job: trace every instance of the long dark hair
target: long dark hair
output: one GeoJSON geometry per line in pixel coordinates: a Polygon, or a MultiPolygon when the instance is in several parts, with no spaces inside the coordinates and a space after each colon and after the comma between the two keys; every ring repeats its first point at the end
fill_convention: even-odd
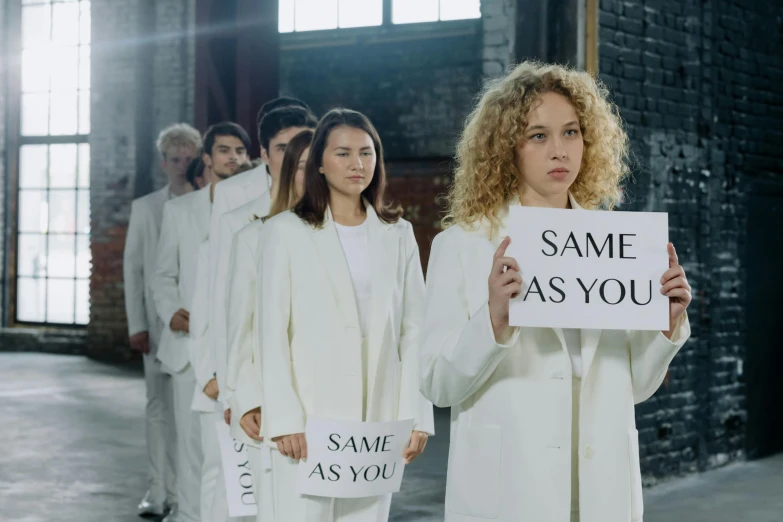
{"type": "Polygon", "coordinates": [[[305,169],[305,190],[302,198],[292,210],[304,221],[318,228],[323,225],[329,201],[329,189],[325,176],[321,175],[319,170],[323,162],[323,158],[329,136],[334,129],[345,126],[365,131],[372,138],[377,160],[372,180],[362,195],[373,207],[379,219],[387,223],[396,223],[402,214],[400,205],[392,205],[384,201],[386,185],[386,174],[384,165],[382,144],[375,128],[366,116],[356,111],[340,108],[330,111],[322,117],[315,131],[305,169]]]}
{"type": "Polygon", "coordinates": [[[275,200],[272,203],[269,213],[269,218],[287,210],[296,202],[297,198],[295,183],[296,175],[300,159],[305,150],[310,146],[315,131],[308,129],[302,131],[291,138],[286,146],[279,179],[279,186],[275,200]]]}

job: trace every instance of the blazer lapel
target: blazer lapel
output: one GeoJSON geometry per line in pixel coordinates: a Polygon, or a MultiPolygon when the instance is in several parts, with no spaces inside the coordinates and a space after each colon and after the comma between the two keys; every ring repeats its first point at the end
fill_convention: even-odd
{"type": "Polygon", "coordinates": [[[598,329],[581,329],[581,347],[582,369],[582,379],[583,387],[593,361],[602,330],[598,329]]]}
{"type": "Polygon", "coordinates": [[[323,227],[312,229],[312,237],[320,257],[319,262],[323,267],[333,292],[338,310],[346,327],[360,328],[360,326],[354,293],[353,284],[347,263],[330,210],[327,208],[323,227]]]}
{"type": "MultiPolygon", "coordinates": [[[[383,343],[390,307],[392,302],[391,295],[393,285],[397,279],[395,271],[398,267],[392,261],[399,258],[399,245],[398,236],[390,231],[391,225],[383,222],[378,218],[372,206],[367,203],[366,207],[368,226],[368,247],[370,251],[371,269],[371,288],[372,294],[368,338],[368,383],[375,383],[379,363],[384,348],[383,343]]],[[[375,390],[368,390],[368,405],[375,404],[372,400],[375,390]]]]}

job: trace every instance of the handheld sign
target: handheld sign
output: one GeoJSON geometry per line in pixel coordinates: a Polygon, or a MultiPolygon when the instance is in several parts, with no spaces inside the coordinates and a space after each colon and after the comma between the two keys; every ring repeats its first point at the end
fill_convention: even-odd
{"type": "Polygon", "coordinates": [[[229,427],[221,419],[216,425],[222,460],[227,498],[229,517],[235,517],[256,516],[257,510],[254,493],[254,486],[247,453],[245,445],[236,441],[231,437],[229,427]]]}
{"type": "Polygon", "coordinates": [[[299,494],[338,498],[355,498],[375,496],[399,492],[405,465],[403,455],[411,436],[414,420],[383,422],[355,422],[309,418],[306,427],[306,435],[308,456],[307,461],[300,461],[298,469],[299,494]]]}
{"type": "Polygon", "coordinates": [[[566,328],[650,330],[667,330],[669,326],[669,299],[660,293],[660,279],[668,268],[668,215],[664,213],[630,212],[610,212],[538,208],[514,206],[510,209],[508,229],[511,242],[505,254],[517,260],[523,281],[522,293],[511,300],[509,320],[511,326],[566,328]]]}

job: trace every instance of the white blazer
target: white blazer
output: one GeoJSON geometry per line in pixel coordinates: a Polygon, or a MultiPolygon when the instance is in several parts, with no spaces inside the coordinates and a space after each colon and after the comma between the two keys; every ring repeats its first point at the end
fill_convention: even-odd
{"type": "Polygon", "coordinates": [[[367,213],[372,292],[369,330],[366,338],[369,354],[366,377],[362,368],[362,337],[349,268],[333,221],[328,211],[323,228],[313,228],[290,211],[275,216],[264,225],[259,245],[258,290],[258,309],[263,400],[262,434],[269,445],[276,436],[304,432],[308,415],[337,419],[379,421],[414,419],[414,430],[434,433],[432,405],[420,395],[417,387],[419,332],[424,293],[424,284],[418,249],[410,222],[401,219],[395,225],[382,222],[368,204],[367,213]],[[367,414],[363,420],[364,377],[367,383],[367,414]]]}
{"type": "Polygon", "coordinates": [[[222,400],[227,401],[222,395],[224,386],[227,347],[226,312],[227,279],[233,234],[252,219],[254,211],[261,210],[269,211],[269,190],[271,179],[266,170],[266,165],[262,163],[254,169],[241,173],[221,182],[215,187],[214,200],[210,226],[211,245],[209,259],[210,267],[209,296],[211,304],[213,322],[210,335],[213,344],[218,383],[222,400]],[[252,203],[258,202],[259,206],[252,203]]]}
{"type": "Polygon", "coordinates": [[[262,405],[262,397],[261,374],[256,329],[257,316],[256,312],[257,270],[257,255],[260,233],[264,224],[263,220],[257,219],[247,225],[235,234],[231,249],[227,305],[228,348],[225,386],[221,394],[225,396],[232,411],[232,435],[235,439],[254,446],[258,446],[258,442],[248,437],[239,425],[240,418],[248,412],[262,405]]]}
{"type": "MultiPolygon", "coordinates": [[[[456,225],[435,236],[428,269],[426,307],[420,354],[421,392],[438,406],[451,408],[451,439],[447,480],[446,515],[447,522],[464,522],[490,519],[500,522],[569,522],[570,512],[572,366],[561,328],[515,328],[507,344],[496,344],[489,316],[487,281],[497,247],[506,233],[507,208],[500,213],[504,225],[491,241],[487,225],[468,231],[456,225]]],[[[660,331],[582,330],[582,379],[579,436],[580,521],[585,522],[625,522],[642,520],[643,507],[634,404],[648,399],[660,385],[672,359],[691,333],[686,316],[677,326],[670,342],[660,331]]]]}
{"type": "Polygon", "coordinates": [[[157,249],[164,204],[170,199],[170,187],[168,186],[133,201],[125,242],[123,264],[125,303],[129,337],[146,330],[149,334],[152,355],[156,355],[163,325],[157,313],[152,296],[152,283],[156,269],[157,249]]]}
{"type": "Polygon", "coordinates": [[[157,267],[152,289],[154,301],[159,315],[164,324],[164,329],[157,357],[169,368],[176,373],[183,371],[189,363],[188,344],[188,335],[178,332],[172,332],[169,325],[172,317],[180,309],[189,310],[196,287],[199,245],[208,238],[211,203],[210,198],[210,184],[202,189],[169,201],[164,206],[163,217],[158,247],[158,256],[157,267]]]}
{"type": "MultiPolygon", "coordinates": [[[[231,267],[231,254],[233,241],[236,233],[243,227],[247,225],[256,217],[264,217],[268,214],[271,203],[269,190],[266,190],[261,196],[223,214],[219,220],[218,234],[215,241],[217,246],[211,247],[210,256],[214,254],[217,264],[211,274],[210,283],[213,289],[211,307],[213,323],[210,335],[214,353],[218,384],[220,391],[220,399],[227,403],[229,396],[224,394],[229,341],[229,334],[227,328],[227,313],[229,306],[227,299],[230,278],[234,276],[231,267]]],[[[255,281],[255,274],[251,280],[255,281]]]]}
{"type": "Polygon", "coordinates": [[[200,244],[198,250],[197,273],[196,286],[191,303],[188,308],[190,312],[188,350],[190,363],[194,370],[196,384],[191,408],[196,411],[207,412],[215,412],[218,402],[210,398],[204,393],[204,389],[209,381],[215,377],[215,370],[213,352],[210,342],[209,333],[211,319],[210,315],[212,311],[208,301],[209,265],[209,254],[210,242],[208,238],[200,244]]]}

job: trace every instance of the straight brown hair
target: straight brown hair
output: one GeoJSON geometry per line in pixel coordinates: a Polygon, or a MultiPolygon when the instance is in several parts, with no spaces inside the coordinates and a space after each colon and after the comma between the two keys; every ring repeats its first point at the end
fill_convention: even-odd
{"type": "Polygon", "coordinates": [[[295,180],[299,162],[302,155],[307,148],[310,147],[314,134],[314,130],[308,129],[302,131],[291,138],[286,146],[279,179],[279,186],[276,197],[271,206],[268,217],[274,216],[291,208],[297,199],[295,180]]]}
{"type": "Polygon", "coordinates": [[[381,140],[375,128],[366,116],[350,109],[338,108],[330,111],[322,117],[315,131],[310,149],[310,153],[305,170],[305,190],[302,198],[293,208],[293,212],[306,222],[316,227],[322,227],[329,201],[329,188],[325,177],[319,170],[323,163],[323,158],[329,137],[332,131],[341,126],[345,126],[362,130],[370,136],[373,142],[377,160],[372,180],[369,185],[362,193],[362,197],[372,205],[379,219],[387,223],[396,223],[403,213],[400,205],[391,205],[385,201],[386,177],[381,140]]]}

